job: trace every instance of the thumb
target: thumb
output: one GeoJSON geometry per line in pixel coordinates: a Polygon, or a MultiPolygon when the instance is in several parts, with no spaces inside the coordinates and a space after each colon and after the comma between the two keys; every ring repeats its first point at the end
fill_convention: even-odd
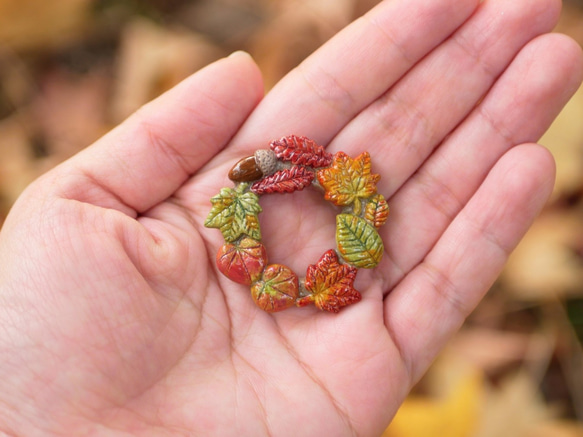
{"type": "Polygon", "coordinates": [[[145,211],[173,194],[183,183],[226,145],[263,96],[263,85],[259,69],[247,53],[237,52],[232,55],[207,66],[158,98],[143,107],[122,124],[88,148],[57,168],[60,194],[66,197],[106,207],[119,209],[131,215],[145,211]]]}

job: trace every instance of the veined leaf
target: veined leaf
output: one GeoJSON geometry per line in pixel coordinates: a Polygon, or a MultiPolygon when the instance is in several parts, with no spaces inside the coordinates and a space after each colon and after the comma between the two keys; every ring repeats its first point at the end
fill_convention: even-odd
{"type": "Polygon", "coordinates": [[[267,263],[267,256],[265,248],[261,243],[248,237],[244,237],[235,244],[228,243],[222,246],[217,253],[216,264],[219,270],[227,277],[233,281],[242,284],[250,285],[255,281],[259,280],[267,263]]]}
{"type": "Polygon", "coordinates": [[[337,152],[331,166],[320,170],[317,173],[318,180],[325,190],[325,199],[330,201],[338,206],[343,206],[354,204],[354,213],[358,215],[361,211],[361,199],[367,199],[376,193],[376,184],[380,179],[380,175],[371,173],[371,161],[369,153],[365,152],[354,159],[342,152],[337,152]]]}
{"type": "Polygon", "coordinates": [[[382,194],[377,194],[370,199],[365,208],[365,213],[364,218],[371,223],[377,228],[383,225],[386,221],[389,214],[389,207],[387,202],[382,194]]]}
{"type": "Polygon", "coordinates": [[[262,279],[251,286],[251,293],[255,302],[259,307],[268,312],[277,312],[288,308],[294,305],[299,294],[299,283],[297,275],[290,269],[286,266],[278,264],[273,264],[266,267],[263,272],[262,279]]]}
{"type": "Polygon", "coordinates": [[[257,214],[261,212],[262,210],[258,202],[259,198],[256,194],[246,191],[248,184],[239,184],[236,189],[228,188],[222,188],[219,194],[211,198],[212,208],[208,215],[204,225],[210,228],[217,228],[221,230],[225,241],[230,242],[234,241],[242,235],[246,235],[258,241],[262,239],[257,214]]]}
{"type": "Polygon", "coordinates": [[[336,240],[339,252],[345,261],[354,266],[360,268],[373,268],[380,262],[384,249],[382,240],[376,229],[364,219],[352,214],[339,214],[336,218],[336,240]]]}
{"type": "Polygon", "coordinates": [[[310,185],[314,177],[314,173],[305,167],[299,166],[294,166],[290,168],[281,170],[256,182],[251,186],[251,190],[258,195],[276,193],[291,193],[295,191],[299,191],[310,185]]]}
{"type": "Polygon", "coordinates": [[[319,309],[337,313],[344,306],[360,301],[361,295],[353,286],[357,271],[356,268],[347,264],[339,264],[335,250],[328,250],[320,259],[316,264],[308,267],[305,283],[305,289],[312,294],[298,300],[296,304],[299,306],[305,306],[314,301],[315,306],[319,309]]]}
{"type": "Polygon", "coordinates": [[[289,161],[293,164],[299,165],[303,165],[315,168],[328,166],[332,160],[332,155],[314,141],[302,136],[290,135],[274,141],[270,145],[271,149],[275,152],[277,158],[283,161],[289,161]]]}

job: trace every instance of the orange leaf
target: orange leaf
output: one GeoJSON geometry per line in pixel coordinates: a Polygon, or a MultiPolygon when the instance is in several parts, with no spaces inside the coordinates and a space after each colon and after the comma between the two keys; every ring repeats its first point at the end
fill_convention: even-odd
{"type": "Polygon", "coordinates": [[[320,259],[317,264],[308,266],[305,282],[305,287],[311,294],[299,300],[297,305],[304,306],[313,301],[317,308],[328,311],[337,313],[342,307],[357,302],[361,299],[360,293],[352,287],[356,276],[357,269],[347,264],[340,264],[335,250],[328,250],[320,259]]]}
{"type": "Polygon", "coordinates": [[[389,207],[387,202],[382,194],[378,194],[373,197],[367,204],[365,208],[365,213],[364,218],[371,223],[377,228],[383,225],[386,221],[389,214],[389,207]]]}
{"type": "Polygon", "coordinates": [[[275,312],[284,310],[294,305],[298,297],[299,289],[298,278],[294,272],[286,266],[278,264],[273,264],[266,267],[263,272],[262,279],[251,286],[251,294],[256,304],[262,309],[268,312],[275,312]]]}
{"type": "Polygon", "coordinates": [[[371,173],[371,161],[369,153],[365,152],[354,159],[342,152],[338,152],[334,157],[331,167],[322,169],[317,172],[318,180],[325,190],[325,199],[330,201],[338,206],[344,206],[354,203],[354,211],[356,215],[360,214],[361,203],[357,200],[368,198],[376,193],[376,184],[380,179],[380,175],[371,173]]]}

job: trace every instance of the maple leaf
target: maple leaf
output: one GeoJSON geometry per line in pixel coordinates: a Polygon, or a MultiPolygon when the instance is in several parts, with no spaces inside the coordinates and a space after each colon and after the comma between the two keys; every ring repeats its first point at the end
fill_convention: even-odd
{"type": "Polygon", "coordinates": [[[234,241],[244,234],[258,241],[261,239],[261,234],[257,214],[263,211],[258,202],[259,198],[256,194],[246,191],[249,184],[239,184],[235,189],[229,188],[222,188],[219,194],[211,198],[212,208],[205,221],[204,226],[211,228],[218,228],[222,233],[225,241],[230,242],[234,241]]]}
{"type": "Polygon", "coordinates": [[[337,255],[335,251],[331,249],[324,254],[316,264],[308,266],[305,282],[305,287],[311,294],[298,300],[297,306],[305,306],[314,301],[315,306],[319,309],[337,313],[344,306],[360,301],[361,297],[360,293],[352,287],[356,276],[357,269],[349,265],[339,263],[337,255]]]}
{"type": "Polygon", "coordinates": [[[368,198],[376,193],[376,184],[380,179],[380,175],[371,173],[371,161],[369,153],[365,152],[354,159],[342,152],[337,152],[330,167],[322,169],[317,172],[317,177],[319,182],[325,190],[325,199],[330,201],[338,206],[344,206],[354,204],[354,213],[359,215],[362,207],[361,200],[368,198]]]}

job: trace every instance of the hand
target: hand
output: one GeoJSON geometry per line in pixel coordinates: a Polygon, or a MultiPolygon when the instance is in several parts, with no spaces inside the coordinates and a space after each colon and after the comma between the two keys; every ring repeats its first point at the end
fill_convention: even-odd
{"type": "MultiPolygon", "coordinates": [[[[0,428],[9,435],[247,435],[378,435],[439,351],[492,284],[508,256],[551,193],[555,168],[550,154],[535,143],[582,80],[582,60],[579,48],[565,36],[547,34],[557,21],[559,2],[551,0],[486,0],[395,0],[383,3],[335,37],[281,81],[263,100],[260,73],[249,57],[240,53],[212,64],[145,107],[103,139],[31,184],[13,208],[0,235],[0,428]],[[387,249],[380,266],[371,271],[359,270],[356,285],[364,299],[336,315],[302,307],[270,315],[255,307],[246,287],[232,283],[217,272],[213,258],[223,239],[219,231],[201,225],[210,209],[209,198],[230,184],[225,175],[236,160],[288,133],[302,135],[354,156],[368,149],[373,159],[373,172],[383,175],[377,189],[388,198],[392,213],[381,231],[387,249]]],[[[287,265],[300,274],[333,244],[334,212],[318,193],[263,197],[262,230],[271,260],[287,265]]]]}

